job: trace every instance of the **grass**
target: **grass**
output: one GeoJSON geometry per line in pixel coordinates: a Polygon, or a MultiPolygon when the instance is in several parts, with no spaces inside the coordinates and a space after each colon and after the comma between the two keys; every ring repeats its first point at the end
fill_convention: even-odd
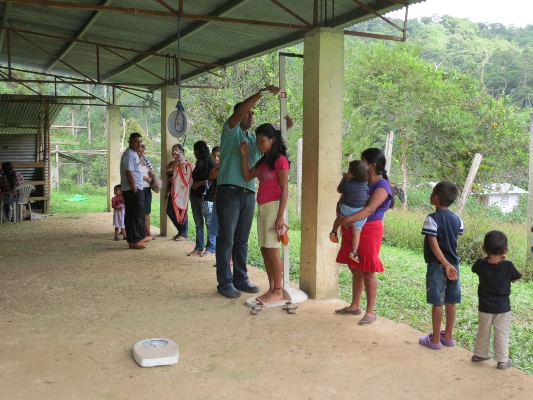
{"type": "MultiPolygon", "coordinates": [[[[431,210],[419,209],[405,213],[397,209],[387,213],[385,225],[385,243],[382,248],[381,257],[385,265],[386,272],[378,275],[379,289],[376,308],[379,315],[397,322],[406,324],[423,332],[429,332],[431,328],[431,310],[425,299],[425,274],[426,268],[421,251],[422,239],[420,232],[423,220],[431,210]]],[[[516,367],[528,373],[533,373],[533,320],[531,314],[531,304],[533,304],[533,281],[523,279],[512,285],[511,301],[513,312],[510,339],[510,355],[516,367]]],[[[521,257],[525,244],[525,224],[514,221],[499,221],[494,218],[481,218],[478,211],[464,217],[466,233],[460,240],[465,249],[475,249],[480,246],[480,239],[488,229],[503,229],[509,237],[509,259],[513,260],[519,271],[523,270],[521,263],[525,261],[525,253],[521,257]]],[[[477,327],[477,276],[470,271],[471,259],[480,255],[479,250],[463,258],[469,260],[461,263],[461,284],[463,299],[457,310],[456,327],[456,338],[460,346],[471,351],[474,344],[477,327]]],[[[105,192],[98,194],[82,194],[90,200],[79,204],[65,201],[74,194],[55,191],[52,195],[52,211],[57,213],[94,212],[106,211],[106,199],[105,192]]],[[[289,234],[290,238],[290,274],[293,281],[299,281],[300,237],[300,220],[293,215],[295,196],[290,196],[289,234]]],[[[257,242],[255,218],[254,220],[249,241],[249,264],[255,267],[265,269],[257,242]]],[[[339,276],[339,297],[347,302],[351,300],[351,274],[345,266],[341,266],[339,276]]],[[[155,196],[152,205],[152,225],[159,226],[159,204],[155,196]]],[[[194,222],[189,223],[189,238],[194,241],[195,233],[194,222]]],[[[189,217],[192,222],[192,215],[189,210],[189,217]]],[[[110,219],[110,232],[112,228],[110,219]]]]}

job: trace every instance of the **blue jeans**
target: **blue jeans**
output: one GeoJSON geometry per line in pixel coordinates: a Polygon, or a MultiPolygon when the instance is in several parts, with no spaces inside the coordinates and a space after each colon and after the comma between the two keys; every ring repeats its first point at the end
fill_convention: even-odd
{"type": "MultiPolygon", "coordinates": [[[[204,220],[208,233],[211,219],[211,214],[203,214],[202,209],[203,197],[190,196],[190,202],[196,229],[196,241],[195,250],[204,251],[204,220]]],[[[208,235],[208,241],[206,246],[206,250],[215,253],[214,243],[211,243],[208,235]]]]}
{"type": "Polygon", "coordinates": [[[213,205],[211,217],[211,221],[208,232],[209,237],[209,241],[213,244],[214,249],[216,250],[216,245],[218,233],[218,215],[216,209],[216,201],[213,201],[213,205]]]}
{"type": "Polygon", "coordinates": [[[457,269],[457,280],[448,280],[446,274],[444,267],[437,261],[435,261],[428,264],[426,276],[427,294],[427,303],[432,305],[455,304],[461,303],[461,292],[459,274],[459,264],[451,264],[457,269]]]}
{"type": "Polygon", "coordinates": [[[255,209],[255,193],[239,186],[229,185],[219,185],[217,189],[216,201],[219,229],[218,228],[216,260],[218,288],[223,290],[232,286],[238,286],[249,281],[247,273],[247,265],[248,242],[255,209]],[[233,254],[233,275],[230,266],[230,255],[233,254]]]}

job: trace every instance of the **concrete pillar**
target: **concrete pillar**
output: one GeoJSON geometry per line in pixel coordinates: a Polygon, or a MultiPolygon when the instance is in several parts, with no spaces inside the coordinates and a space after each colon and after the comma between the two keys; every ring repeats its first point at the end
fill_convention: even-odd
{"type": "Polygon", "coordinates": [[[329,236],[335,215],[335,206],[338,199],[336,188],[341,178],[342,124],[343,112],[344,60],[344,35],[341,29],[327,28],[317,28],[307,34],[304,41],[303,112],[302,214],[301,249],[300,259],[301,265],[300,288],[308,294],[311,299],[338,298],[338,265],[334,262],[339,246],[330,242],[329,236]]]}
{"type": "Polygon", "coordinates": [[[178,143],[178,140],[171,135],[168,130],[168,118],[171,113],[176,110],[176,106],[178,99],[178,90],[177,86],[166,86],[161,89],[161,175],[163,183],[160,199],[160,232],[161,236],[173,236],[177,234],[177,231],[171,221],[167,216],[166,211],[166,204],[164,197],[167,189],[166,166],[173,160],[171,151],[174,144],[178,143]]]}
{"type": "Polygon", "coordinates": [[[107,149],[107,210],[108,212],[112,211],[111,200],[114,195],[114,186],[120,183],[120,168],[121,148],[120,144],[121,140],[120,135],[120,106],[106,106],[106,127],[107,149]]]}

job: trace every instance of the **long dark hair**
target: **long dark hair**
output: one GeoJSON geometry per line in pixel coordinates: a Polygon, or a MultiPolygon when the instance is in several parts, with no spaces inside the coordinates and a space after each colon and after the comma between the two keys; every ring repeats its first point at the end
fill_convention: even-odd
{"type": "Polygon", "coordinates": [[[266,123],[257,127],[255,131],[256,136],[259,135],[264,136],[270,139],[274,138],[275,139],[269,152],[261,157],[258,161],[255,166],[256,168],[264,162],[271,170],[275,170],[275,164],[277,160],[280,156],[285,156],[288,160],[286,144],[281,135],[280,131],[275,129],[271,124],[266,123]]]}
{"type": "Polygon", "coordinates": [[[11,162],[5,162],[3,163],[2,164],[2,169],[4,172],[8,186],[10,190],[14,190],[15,189],[16,179],[16,173],[13,168],[13,166],[11,162]]]}
{"type": "Polygon", "coordinates": [[[196,166],[195,168],[199,170],[202,174],[202,176],[209,175],[213,166],[214,162],[212,159],[211,154],[207,145],[205,141],[198,141],[194,143],[193,148],[196,154],[197,158],[196,166]]]}
{"type": "MultiPolygon", "coordinates": [[[[365,159],[369,164],[376,163],[376,173],[381,176],[386,180],[389,181],[386,169],[385,170],[386,162],[386,158],[382,150],[378,148],[368,148],[361,153],[361,157],[365,159]]],[[[394,208],[394,195],[391,195],[391,203],[390,208],[394,208]]]]}

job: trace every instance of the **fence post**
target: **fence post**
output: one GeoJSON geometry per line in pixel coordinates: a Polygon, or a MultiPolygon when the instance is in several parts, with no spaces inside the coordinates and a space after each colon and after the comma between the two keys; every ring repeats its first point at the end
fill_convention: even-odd
{"type": "Polygon", "coordinates": [[[472,185],[474,181],[479,167],[482,159],[482,154],[476,153],[465,183],[461,196],[457,204],[456,210],[456,214],[460,217],[462,213],[467,202],[468,197],[470,193],[472,185]]]}

